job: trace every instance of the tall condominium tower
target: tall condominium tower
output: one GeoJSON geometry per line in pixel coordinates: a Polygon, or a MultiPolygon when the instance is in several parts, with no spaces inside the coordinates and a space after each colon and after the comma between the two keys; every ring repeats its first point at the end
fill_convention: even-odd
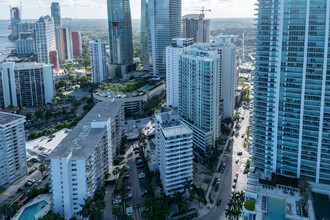
{"type": "Polygon", "coordinates": [[[171,40],[174,38],[179,38],[181,34],[181,0],[149,0],[148,8],[149,18],[150,35],[149,48],[150,48],[149,53],[151,57],[151,65],[152,69],[151,71],[152,75],[156,76],[160,76],[164,77],[166,74],[166,47],[171,45],[171,40]]]}
{"type": "Polygon", "coordinates": [[[61,11],[60,7],[59,2],[52,2],[51,7],[51,18],[52,16],[54,20],[54,24],[55,28],[61,27],[62,26],[61,15],[61,11]]]}
{"type": "Polygon", "coordinates": [[[11,27],[10,25],[12,32],[12,37],[17,38],[18,38],[18,33],[19,35],[18,28],[18,22],[19,24],[22,20],[21,15],[21,8],[19,7],[14,7],[10,8],[10,15],[11,27]]]}
{"type": "Polygon", "coordinates": [[[63,40],[64,55],[65,61],[66,63],[71,62],[73,62],[73,55],[72,40],[71,29],[67,27],[68,28],[62,28],[63,40]]]}
{"type": "Polygon", "coordinates": [[[72,43],[73,55],[74,57],[79,56],[80,56],[82,52],[82,48],[81,35],[79,32],[71,32],[72,38],[72,43]]]}
{"type": "Polygon", "coordinates": [[[66,220],[75,217],[80,218],[78,213],[82,208],[80,204],[84,204],[84,199],[92,197],[97,189],[103,186],[107,175],[111,170],[113,156],[116,155],[115,149],[113,144],[114,140],[121,140],[121,136],[118,136],[118,133],[122,134],[124,126],[124,101],[120,100],[112,102],[102,102],[97,104],[59,144],[49,156],[51,167],[51,181],[54,212],[61,214],[66,220]]]}
{"type": "Polygon", "coordinates": [[[205,19],[205,14],[188,14],[190,15],[185,15],[182,19],[182,37],[187,38],[193,38],[195,43],[202,43],[209,42],[210,40],[210,21],[209,19],[205,19]]]}
{"type": "Polygon", "coordinates": [[[108,20],[109,34],[110,56],[110,64],[111,69],[112,75],[120,76],[126,73],[135,69],[135,64],[133,64],[133,46],[132,31],[131,18],[130,5],[129,0],[107,0],[108,10],[108,20]]]}
{"type": "Polygon", "coordinates": [[[0,112],[0,168],[0,186],[10,183],[12,183],[16,180],[27,174],[26,152],[25,145],[25,132],[24,130],[25,116],[0,112]]]}
{"type": "Polygon", "coordinates": [[[90,56],[91,62],[92,78],[94,83],[100,83],[108,77],[108,72],[106,60],[106,44],[99,39],[98,40],[89,42],[90,48],[90,56]]]}
{"type": "Polygon", "coordinates": [[[148,0],[141,0],[141,45],[142,63],[143,65],[147,65],[150,64],[149,57],[149,26],[148,7],[148,0]]]}
{"type": "Polygon", "coordinates": [[[54,85],[53,80],[52,65],[47,65],[39,63],[15,63],[9,62],[0,64],[0,108],[6,108],[10,106],[23,106],[30,107],[41,106],[46,104],[51,103],[54,96],[54,85]]]}
{"type": "Polygon", "coordinates": [[[178,111],[171,111],[169,112],[156,114],[155,117],[157,122],[156,133],[156,147],[158,155],[158,165],[160,173],[160,178],[166,195],[171,195],[178,191],[183,192],[184,190],[184,183],[188,180],[193,180],[193,149],[192,138],[193,132],[185,124],[180,121],[180,117],[178,111]]]}
{"type": "Polygon", "coordinates": [[[204,150],[209,146],[214,146],[215,140],[220,136],[221,130],[221,114],[220,103],[221,99],[220,92],[220,79],[221,75],[220,70],[220,56],[217,51],[211,51],[204,47],[201,47],[197,44],[187,49],[180,57],[179,70],[179,109],[182,119],[189,127],[193,132],[193,138],[194,146],[204,150]]]}
{"type": "Polygon", "coordinates": [[[38,21],[36,23],[36,48],[38,55],[38,62],[41,63],[50,64],[50,56],[49,52],[51,51],[55,51],[56,49],[55,34],[54,23],[53,19],[49,16],[44,16],[46,17],[40,17],[38,21]]]}
{"type": "Polygon", "coordinates": [[[258,0],[258,11],[256,43],[256,66],[254,79],[253,96],[252,145],[254,166],[268,174],[273,172],[293,177],[303,177],[310,181],[326,184],[330,184],[330,175],[329,171],[330,163],[330,86],[329,82],[330,72],[329,28],[330,14],[330,0],[306,0],[286,1],[282,0],[276,1],[258,0]]]}
{"type": "Polygon", "coordinates": [[[191,38],[174,38],[176,39],[172,39],[172,43],[171,46],[166,47],[166,99],[167,99],[166,103],[168,107],[174,107],[178,108],[179,106],[179,64],[180,56],[184,53],[182,52],[186,51],[189,46],[193,45],[193,39],[191,38]]]}

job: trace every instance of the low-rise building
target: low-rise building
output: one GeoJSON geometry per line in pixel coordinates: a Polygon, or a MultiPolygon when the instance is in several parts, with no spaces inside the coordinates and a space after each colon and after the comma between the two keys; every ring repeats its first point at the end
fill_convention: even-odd
{"type": "Polygon", "coordinates": [[[84,204],[84,199],[91,197],[98,188],[103,186],[106,174],[108,174],[112,165],[113,159],[120,144],[123,133],[124,115],[124,106],[122,100],[117,100],[113,102],[106,102],[98,103],[61,142],[53,151],[49,156],[51,167],[51,184],[53,195],[54,213],[60,213],[66,220],[75,217],[80,218],[77,213],[81,210],[80,204],[84,204]]]}
{"type": "Polygon", "coordinates": [[[193,179],[193,132],[185,124],[180,121],[180,117],[178,112],[174,110],[169,112],[161,113],[155,115],[157,123],[156,134],[156,146],[158,157],[158,165],[160,172],[160,177],[166,195],[171,195],[177,191],[183,191],[185,181],[193,179]]]}
{"type": "Polygon", "coordinates": [[[26,152],[25,145],[25,133],[24,129],[25,117],[20,115],[5,113],[0,111],[0,186],[10,183],[12,183],[16,180],[27,174],[26,152]]]}

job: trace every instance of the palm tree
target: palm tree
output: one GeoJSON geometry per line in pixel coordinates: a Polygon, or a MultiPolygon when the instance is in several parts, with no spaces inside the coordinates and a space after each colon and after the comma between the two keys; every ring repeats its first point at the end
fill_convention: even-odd
{"type": "Polygon", "coordinates": [[[40,164],[38,169],[40,172],[43,178],[43,174],[46,169],[46,168],[45,164],[40,164]]]}
{"type": "Polygon", "coordinates": [[[189,194],[191,194],[191,192],[193,181],[192,179],[187,179],[184,183],[184,194],[188,188],[189,194]]]}
{"type": "Polygon", "coordinates": [[[232,209],[233,217],[238,220],[240,215],[242,214],[242,211],[239,209],[234,209],[233,211],[232,209]]]}
{"type": "Polygon", "coordinates": [[[231,219],[233,218],[233,210],[228,207],[228,208],[225,209],[225,214],[226,218],[231,219]]]}
{"type": "Polygon", "coordinates": [[[300,194],[302,202],[302,204],[306,212],[308,211],[308,201],[312,199],[311,197],[311,193],[307,191],[303,192],[300,194]]]}
{"type": "Polygon", "coordinates": [[[307,192],[305,191],[311,192],[311,186],[309,182],[307,180],[303,178],[301,178],[298,183],[298,187],[300,191],[300,193],[307,192]]]}
{"type": "Polygon", "coordinates": [[[239,200],[242,202],[244,202],[245,198],[245,193],[243,191],[239,191],[238,194],[239,200]]]}
{"type": "Polygon", "coordinates": [[[86,198],[88,199],[84,199],[84,203],[83,205],[81,204],[79,205],[83,208],[78,212],[78,215],[83,217],[84,218],[88,218],[91,214],[93,207],[93,199],[90,197],[86,198]]]}
{"type": "Polygon", "coordinates": [[[112,212],[112,214],[116,216],[116,218],[121,215],[121,210],[122,212],[121,207],[119,204],[117,204],[113,207],[112,212]]]}
{"type": "Polygon", "coordinates": [[[3,216],[7,217],[5,218],[7,219],[14,214],[14,209],[13,211],[12,206],[8,203],[3,203],[0,207],[0,212],[3,216]]]}

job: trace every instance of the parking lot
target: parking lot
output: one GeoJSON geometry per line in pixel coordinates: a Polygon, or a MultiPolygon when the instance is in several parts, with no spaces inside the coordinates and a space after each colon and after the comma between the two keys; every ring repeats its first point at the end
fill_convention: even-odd
{"type": "Polygon", "coordinates": [[[119,203],[123,203],[125,208],[129,213],[129,207],[133,207],[133,211],[132,215],[134,219],[142,219],[141,214],[144,209],[145,201],[145,196],[148,192],[148,182],[146,176],[142,159],[139,153],[139,149],[136,142],[134,142],[127,151],[125,155],[126,165],[128,167],[128,171],[123,175],[124,191],[125,198],[122,198],[122,194],[118,193],[111,195],[112,206],[119,203]]]}

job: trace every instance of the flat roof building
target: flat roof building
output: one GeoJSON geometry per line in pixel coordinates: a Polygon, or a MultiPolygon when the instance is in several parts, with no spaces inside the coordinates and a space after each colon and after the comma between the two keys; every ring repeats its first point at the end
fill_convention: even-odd
{"type": "Polygon", "coordinates": [[[24,128],[25,118],[24,116],[0,112],[0,186],[10,183],[12,183],[23,176],[27,174],[26,152],[25,145],[25,133],[24,128]]]}
{"type": "Polygon", "coordinates": [[[59,213],[66,219],[73,217],[79,217],[77,213],[81,210],[80,204],[84,204],[84,199],[93,195],[97,188],[103,186],[105,177],[110,171],[112,165],[113,157],[120,145],[121,138],[123,134],[124,114],[124,102],[120,100],[112,102],[102,102],[97,104],[60,143],[49,156],[51,163],[51,178],[53,193],[54,212],[59,213]]]}

